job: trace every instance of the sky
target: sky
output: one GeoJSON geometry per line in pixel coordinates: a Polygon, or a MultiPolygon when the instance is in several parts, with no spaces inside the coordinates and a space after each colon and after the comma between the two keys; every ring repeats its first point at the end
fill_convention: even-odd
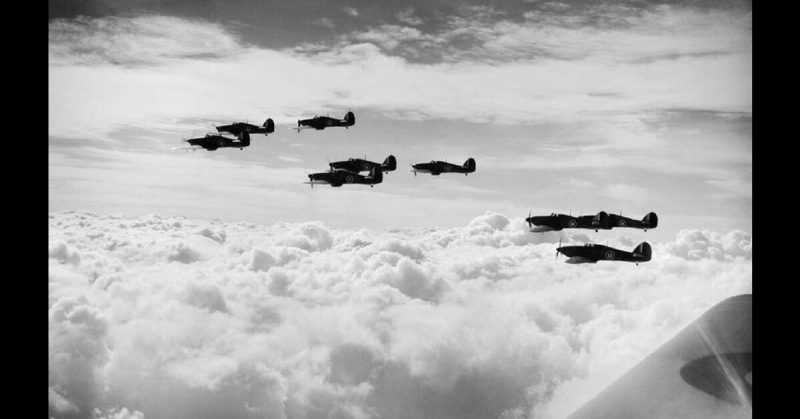
{"type": "Polygon", "coordinates": [[[551,213],[593,214],[602,210],[638,218],[655,210],[663,224],[652,236],[668,240],[683,228],[752,230],[752,53],[751,14],[748,5],[693,3],[657,4],[634,2],[603,3],[499,2],[495,4],[387,2],[385,7],[356,2],[267,4],[250,2],[108,2],[51,2],[49,32],[49,201],[51,210],[83,210],[140,214],[156,213],[265,223],[316,220],[343,227],[457,226],[488,209],[510,214],[551,213]],[[398,169],[376,187],[313,188],[303,185],[308,173],[326,170],[328,161],[362,156],[380,162],[391,153],[398,158],[398,169]],[[276,133],[255,137],[250,148],[195,152],[173,151],[183,139],[201,136],[216,125],[242,120],[260,124],[268,117],[276,121],[276,133]],[[477,172],[469,176],[413,176],[408,165],[437,159],[462,164],[469,156],[477,160],[477,172]],[[342,117],[349,109],[357,115],[354,128],[297,133],[290,129],[298,119],[320,114],[342,117]]]}
{"type": "Polygon", "coordinates": [[[168,417],[154,387],[183,398],[187,407],[171,417],[194,417],[214,399],[241,417],[316,417],[335,408],[337,417],[397,417],[400,408],[386,394],[401,392],[409,404],[444,417],[459,417],[460,400],[496,400],[480,406],[492,417],[562,417],[575,400],[599,391],[617,368],[645,355],[712,304],[750,289],[752,216],[752,14],[750,1],[603,1],[327,1],[49,1],[48,133],[50,236],[51,415],[59,417],[168,417]],[[659,215],[659,228],[647,231],[529,233],[523,220],[530,213],[594,214],[602,210],[640,219],[651,210],[659,215]],[[655,248],[650,264],[577,268],[552,259],[557,241],[614,244],[628,251],[645,239],[655,248]],[[392,153],[399,167],[373,188],[355,184],[336,188],[304,185],[308,173],[327,171],[327,162],[361,156],[379,162],[392,153]],[[249,148],[190,152],[172,149],[234,120],[260,124],[268,117],[276,122],[275,134],[254,136],[249,148]],[[478,170],[470,175],[413,176],[409,164],[439,159],[460,164],[473,156],[478,170]],[[295,133],[296,120],[317,115],[341,116],[353,110],[356,126],[295,133]],[[235,330],[242,353],[207,331],[195,340],[180,330],[204,324],[235,330]],[[504,323],[523,353],[497,353],[494,328],[504,323]],[[666,322],[647,333],[636,317],[660,311],[666,322]],[[250,324],[262,309],[244,290],[265,297],[264,331],[250,324]],[[523,366],[517,371],[494,370],[492,356],[523,366]],[[449,246],[474,230],[487,230],[468,246],[449,246]],[[337,320],[346,330],[323,332],[314,323],[337,320]],[[155,324],[164,333],[138,344],[135,339],[155,324]],[[422,333],[447,331],[440,342],[420,342],[422,333]],[[530,309],[541,313],[547,326],[527,324],[530,309]],[[369,360],[374,369],[349,371],[353,360],[369,360]],[[632,355],[626,358],[596,342],[612,342],[632,355]],[[470,332],[458,328],[482,317],[487,323],[470,332]],[[489,392],[496,382],[508,383],[502,398],[489,392]],[[597,327],[606,340],[594,342],[585,327],[597,327]],[[606,314],[615,321],[588,326],[606,314]],[[257,348],[273,347],[277,352],[259,355],[257,348]],[[237,400],[241,388],[255,398],[237,400]],[[336,259],[356,256],[343,267],[336,259]],[[546,302],[554,294],[563,306],[546,302]]]}

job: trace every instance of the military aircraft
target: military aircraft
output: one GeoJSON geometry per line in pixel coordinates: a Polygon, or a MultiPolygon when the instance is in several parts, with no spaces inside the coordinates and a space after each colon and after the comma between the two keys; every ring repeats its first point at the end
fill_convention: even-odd
{"type": "Polygon", "coordinates": [[[371,188],[376,184],[381,183],[383,179],[383,171],[377,166],[373,166],[369,174],[365,176],[342,169],[332,169],[327,172],[308,174],[309,182],[304,182],[312,187],[315,184],[328,184],[333,187],[340,187],[344,184],[368,184],[371,188]]]}
{"type": "Polygon", "coordinates": [[[607,230],[617,227],[624,227],[639,228],[645,230],[652,228],[656,228],[658,224],[658,216],[653,212],[648,213],[641,221],[614,214],[609,214],[601,210],[598,214],[574,217],[570,215],[553,213],[548,216],[530,216],[525,219],[529,226],[531,232],[537,232],[558,231],[564,228],[576,228],[593,229],[598,232],[601,229],[607,230]]]}
{"type": "Polygon", "coordinates": [[[374,166],[380,169],[384,172],[394,171],[396,168],[396,160],[393,155],[389,155],[382,164],[362,159],[351,158],[344,161],[330,162],[329,165],[331,169],[340,169],[348,171],[348,172],[357,173],[364,171],[371,171],[374,166]]]}
{"type": "Polygon", "coordinates": [[[727,419],[752,418],[752,293],[729,297],[715,305],[665,343],[623,374],[595,397],[569,415],[566,419],[655,419],[679,417],[683,419],[727,419]]]}
{"type": "Polygon", "coordinates": [[[343,119],[339,119],[326,116],[314,116],[313,118],[298,120],[298,126],[295,128],[298,132],[302,129],[306,129],[313,128],[317,130],[322,130],[328,127],[343,127],[348,128],[356,123],[354,113],[349,111],[345,115],[343,119]]]}
{"type": "Polygon", "coordinates": [[[574,264],[589,263],[595,263],[601,260],[613,261],[616,260],[636,263],[650,261],[652,253],[650,245],[646,242],[642,242],[631,252],[624,251],[602,245],[588,243],[582,246],[558,246],[556,256],[561,253],[568,257],[566,263],[574,264]]]}
{"type": "Polygon", "coordinates": [[[599,213],[595,215],[592,224],[596,229],[611,229],[615,227],[626,227],[643,229],[645,231],[651,228],[656,228],[658,224],[658,218],[655,212],[651,212],[644,216],[642,221],[615,214],[609,214],[601,210],[599,213]]]}
{"type": "Polygon", "coordinates": [[[462,166],[442,161],[432,161],[428,163],[420,163],[412,165],[412,170],[416,176],[417,172],[426,173],[437,176],[443,173],[463,173],[466,175],[475,171],[476,169],[476,161],[472,158],[468,158],[462,166]]]}
{"type": "Polygon", "coordinates": [[[233,122],[232,124],[217,126],[216,128],[219,133],[226,132],[238,136],[243,132],[247,132],[251,134],[262,134],[266,135],[273,132],[275,128],[273,120],[269,117],[261,127],[244,122],[233,122]]]}
{"type": "Polygon", "coordinates": [[[577,217],[569,215],[552,213],[548,216],[531,216],[529,212],[529,216],[526,219],[531,232],[538,233],[552,231],[559,231],[565,228],[593,228],[592,223],[594,216],[579,216],[577,217]]]}
{"type": "Polygon", "coordinates": [[[208,133],[203,137],[196,138],[185,140],[183,140],[191,145],[188,147],[179,147],[173,149],[183,149],[196,151],[199,148],[203,148],[209,151],[213,151],[219,148],[232,147],[242,149],[250,145],[250,137],[247,131],[242,131],[239,135],[237,139],[226,137],[222,135],[212,133],[208,133]]]}

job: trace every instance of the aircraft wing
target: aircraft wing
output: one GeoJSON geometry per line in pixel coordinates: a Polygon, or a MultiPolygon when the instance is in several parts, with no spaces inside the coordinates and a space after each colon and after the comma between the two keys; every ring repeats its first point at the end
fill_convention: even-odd
{"type": "Polygon", "coordinates": [[[171,150],[187,150],[197,151],[198,149],[202,149],[204,148],[198,145],[192,145],[194,146],[175,147],[174,146],[171,150]]]}
{"type": "Polygon", "coordinates": [[[559,231],[563,229],[559,227],[555,227],[548,225],[538,225],[540,226],[535,226],[531,228],[530,227],[530,232],[537,233],[541,233],[553,231],[559,231]]]}
{"type": "Polygon", "coordinates": [[[593,263],[596,263],[597,261],[598,260],[582,256],[573,256],[568,258],[565,262],[571,264],[593,263]]]}
{"type": "Polygon", "coordinates": [[[226,132],[231,134],[235,136],[238,136],[245,130],[241,128],[234,126],[225,126],[221,127],[217,127],[218,132],[223,133],[221,132],[226,132]]]}
{"type": "Polygon", "coordinates": [[[632,368],[594,398],[570,415],[567,419],[657,419],[676,418],[695,419],[752,418],[752,294],[745,294],[726,299],[714,306],[670,340],[632,368]]]}

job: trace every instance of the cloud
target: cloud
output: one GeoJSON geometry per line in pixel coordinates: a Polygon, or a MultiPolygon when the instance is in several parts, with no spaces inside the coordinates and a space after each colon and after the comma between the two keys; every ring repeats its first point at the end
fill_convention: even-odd
{"type": "Polygon", "coordinates": [[[49,312],[49,385],[50,414],[62,417],[87,416],[97,405],[102,403],[103,395],[103,382],[102,369],[108,361],[109,353],[107,340],[108,320],[102,311],[92,305],[85,296],[63,298],[51,305],[49,312]]]}
{"type": "Polygon", "coordinates": [[[382,25],[381,27],[362,32],[353,36],[358,41],[369,42],[379,46],[385,50],[393,50],[403,42],[407,42],[420,41],[426,39],[430,39],[430,37],[424,36],[421,31],[415,28],[405,26],[389,25],[382,25]]]}
{"type": "Polygon", "coordinates": [[[146,15],[127,18],[113,16],[100,19],[81,17],[72,20],[56,19],[49,22],[49,54],[51,58],[50,64],[57,66],[64,60],[88,66],[97,65],[117,65],[127,67],[166,65],[187,59],[206,60],[228,59],[243,50],[238,38],[218,24],[208,22],[168,16],[146,15]]]}
{"type": "MultiPolygon", "coordinates": [[[[314,222],[263,225],[158,215],[141,216],[101,215],[83,212],[62,212],[50,214],[50,415],[59,417],[163,417],[303,417],[392,418],[430,414],[444,418],[513,417],[558,417],[594,394],[710,306],[728,296],[752,291],[751,237],[741,232],[682,231],[673,242],[653,243],[653,261],[643,264],[568,265],[552,258],[558,235],[528,233],[524,220],[489,211],[458,227],[391,230],[341,229],[314,222]],[[170,259],[182,245],[201,256],[187,261],[170,259]],[[161,401],[165,398],[175,401],[168,408],[161,401]]],[[[611,242],[638,242],[638,238],[622,235],[611,242]]],[[[566,242],[579,242],[585,238],[566,232],[566,242]]]]}
{"type": "Polygon", "coordinates": [[[685,259],[694,260],[710,258],[720,260],[739,258],[752,259],[752,240],[750,234],[740,231],[733,231],[723,234],[709,231],[689,230],[682,230],[674,243],[670,243],[667,247],[668,253],[685,259]]]}
{"type": "Polygon", "coordinates": [[[323,17],[321,18],[313,19],[312,24],[319,26],[325,27],[331,29],[332,29],[336,26],[330,18],[323,17]]]}
{"type": "Polygon", "coordinates": [[[397,13],[396,19],[402,23],[413,26],[417,26],[424,23],[423,19],[416,15],[413,7],[409,7],[397,13]]]}
{"type": "Polygon", "coordinates": [[[124,407],[112,409],[104,413],[97,409],[94,411],[96,419],[144,419],[144,413],[135,410],[131,411],[124,407]]]}
{"type": "Polygon", "coordinates": [[[657,109],[699,109],[726,112],[751,112],[751,35],[749,15],[731,11],[707,11],[667,7],[629,18],[629,25],[619,28],[573,26],[557,19],[513,21],[486,18],[492,11],[480,11],[454,22],[442,32],[424,32],[417,27],[386,24],[347,34],[333,45],[314,45],[275,51],[246,44],[223,26],[208,22],[160,16],[63,20],[55,19],[49,25],[49,119],[50,133],[72,137],[110,131],[125,126],[149,127],[161,130],[197,129],[185,121],[186,115],[205,120],[237,118],[263,106],[263,97],[271,97],[273,118],[279,123],[290,121],[304,109],[370,108],[394,117],[473,120],[506,124],[616,118],[620,115],[657,109]],[[412,59],[427,51],[442,51],[447,59],[419,64],[412,59]],[[247,91],[247,96],[232,96],[230,92],[247,91]]]}

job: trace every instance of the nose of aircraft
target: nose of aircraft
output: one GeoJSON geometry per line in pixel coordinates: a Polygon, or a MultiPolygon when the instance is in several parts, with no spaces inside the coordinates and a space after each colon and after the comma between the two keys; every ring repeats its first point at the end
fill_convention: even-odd
{"type": "Polygon", "coordinates": [[[527,219],[528,222],[533,224],[540,225],[546,223],[549,218],[550,217],[542,216],[532,216],[527,219]]]}
{"type": "Polygon", "coordinates": [[[557,248],[557,252],[559,252],[568,257],[571,257],[573,252],[573,247],[571,246],[562,246],[564,247],[559,247],[557,248]]]}

